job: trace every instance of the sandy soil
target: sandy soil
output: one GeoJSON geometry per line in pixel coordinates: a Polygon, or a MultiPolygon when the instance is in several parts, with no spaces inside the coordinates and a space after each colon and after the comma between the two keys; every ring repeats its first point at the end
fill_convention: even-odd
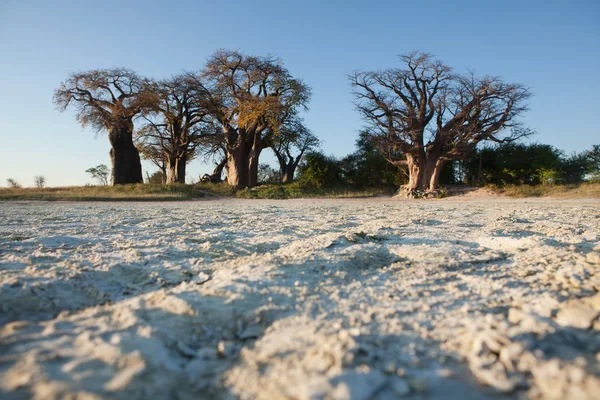
{"type": "Polygon", "coordinates": [[[441,201],[356,200],[242,201],[229,200],[177,203],[0,203],[0,396],[4,399],[36,398],[199,399],[368,399],[595,398],[600,392],[600,201],[511,200],[499,198],[467,198],[441,201]]]}

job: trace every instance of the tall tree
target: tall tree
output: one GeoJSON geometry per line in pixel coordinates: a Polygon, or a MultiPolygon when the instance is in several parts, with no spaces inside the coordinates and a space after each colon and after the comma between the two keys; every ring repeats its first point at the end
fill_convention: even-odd
{"type": "Polygon", "coordinates": [[[267,146],[268,140],[267,135],[278,133],[281,125],[301,107],[306,107],[310,97],[310,88],[300,80],[292,77],[280,60],[271,56],[261,57],[248,56],[236,51],[219,50],[209,60],[202,74],[210,94],[210,107],[212,116],[217,120],[223,132],[223,141],[227,154],[227,179],[229,184],[238,187],[254,187],[257,183],[259,159],[262,150],[267,146]]]}
{"type": "Polygon", "coordinates": [[[70,106],[75,107],[77,120],[84,126],[89,126],[98,132],[107,130],[111,148],[110,154],[112,166],[111,184],[139,183],[143,181],[139,152],[133,143],[134,118],[148,105],[149,97],[146,81],[131,70],[123,68],[112,68],[71,74],[54,93],[54,101],[60,111],[64,111],[70,106]]]}
{"type": "Polygon", "coordinates": [[[306,152],[316,149],[320,143],[319,139],[306,127],[300,119],[295,118],[284,124],[277,135],[273,135],[270,146],[277,158],[279,165],[281,179],[283,183],[293,182],[295,172],[302,158],[306,152]]]}
{"type": "Polygon", "coordinates": [[[182,74],[167,80],[152,83],[151,87],[155,101],[152,106],[152,110],[144,116],[146,123],[141,129],[137,131],[137,136],[141,143],[142,155],[148,157],[160,168],[161,163],[166,171],[166,183],[185,183],[186,166],[196,155],[196,151],[204,135],[214,135],[215,126],[211,121],[208,114],[205,88],[195,79],[186,74],[182,74]]]}
{"type": "Polygon", "coordinates": [[[447,161],[465,158],[481,141],[489,140],[501,143],[512,141],[532,133],[519,125],[516,120],[526,109],[525,101],[531,96],[529,90],[522,85],[505,83],[500,78],[487,76],[480,78],[472,74],[464,76],[452,73],[451,68],[427,54],[414,52],[400,57],[407,68],[370,72],[357,72],[350,77],[357,108],[367,123],[371,134],[377,138],[386,154],[402,153],[406,159],[389,158],[390,162],[398,165],[407,164],[409,172],[408,195],[417,190],[437,191],[441,171],[447,161]]]}

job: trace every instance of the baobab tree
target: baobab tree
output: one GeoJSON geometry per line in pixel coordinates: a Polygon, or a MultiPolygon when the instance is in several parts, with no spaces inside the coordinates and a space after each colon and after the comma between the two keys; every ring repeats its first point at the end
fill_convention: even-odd
{"type": "Polygon", "coordinates": [[[187,74],[181,74],[170,79],[152,83],[150,86],[153,94],[154,102],[150,111],[144,115],[145,125],[136,132],[136,136],[141,143],[142,155],[148,157],[157,165],[162,164],[166,171],[166,183],[185,183],[186,164],[196,156],[196,151],[204,136],[213,135],[218,128],[214,125],[209,115],[207,107],[207,93],[203,85],[187,74]]]}
{"type": "Polygon", "coordinates": [[[320,143],[319,139],[305,126],[301,120],[296,118],[290,121],[282,126],[278,135],[273,135],[270,146],[277,158],[282,182],[287,183],[293,181],[295,172],[304,154],[318,147],[320,143]]]}
{"type": "Polygon", "coordinates": [[[84,127],[89,126],[98,132],[107,130],[111,148],[110,155],[112,166],[111,184],[139,183],[143,182],[139,153],[133,142],[134,118],[148,106],[151,94],[147,89],[146,81],[131,70],[122,68],[96,70],[71,74],[54,93],[54,101],[60,111],[65,111],[70,105],[76,109],[76,118],[84,127]]]}
{"type": "Polygon", "coordinates": [[[482,141],[508,142],[516,140],[531,133],[517,122],[517,118],[527,109],[525,102],[530,96],[529,90],[521,84],[507,83],[496,77],[454,74],[448,66],[427,54],[414,52],[400,57],[407,67],[373,72],[357,72],[350,77],[357,108],[367,123],[369,131],[393,165],[408,165],[409,182],[406,188],[409,195],[416,191],[434,191],[438,189],[440,172],[445,163],[451,160],[463,159],[482,141]],[[397,154],[402,154],[406,159],[400,159],[397,154]]]}
{"type": "Polygon", "coordinates": [[[237,187],[256,186],[260,153],[267,145],[268,139],[265,135],[277,134],[282,124],[300,108],[306,107],[310,98],[310,88],[300,80],[292,77],[280,60],[271,56],[261,57],[248,56],[236,51],[219,50],[209,60],[201,75],[209,93],[211,114],[219,124],[223,132],[223,142],[227,155],[227,179],[229,184],[237,187]]]}

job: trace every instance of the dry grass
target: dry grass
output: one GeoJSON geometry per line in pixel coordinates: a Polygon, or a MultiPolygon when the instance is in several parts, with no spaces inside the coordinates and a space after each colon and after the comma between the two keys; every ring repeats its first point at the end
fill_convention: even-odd
{"type": "Polygon", "coordinates": [[[186,200],[202,198],[212,195],[231,195],[235,192],[226,185],[203,184],[197,185],[186,185],[182,184],[168,185],[144,184],[132,184],[130,185],[105,186],[62,187],[48,188],[0,188],[0,200],[46,200],[55,201],[62,200],[109,201],[113,200],[124,201],[155,201],[186,200]]]}
{"type": "Polygon", "coordinates": [[[97,186],[40,188],[0,188],[0,200],[34,200],[57,201],[176,201],[206,198],[217,196],[256,199],[279,199],[320,197],[327,198],[346,198],[371,197],[383,194],[391,194],[382,189],[364,190],[359,190],[347,188],[334,188],[320,189],[303,187],[296,183],[286,185],[262,185],[252,189],[244,189],[238,190],[226,184],[200,184],[190,185],[178,184],[170,185],[148,184],[138,184],[111,186],[97,186]]]}
{"type": "Polygon", "coordinates": [[[583,183],[581,184],[559,185],[542,185],[532,186],[528,185],[508,186],[502,188],[494,187],[493,190],[497,192],[508,196],[521,198],[526,197],[541,197],[564,198],[600,198],[600,183],[583,183]]]}

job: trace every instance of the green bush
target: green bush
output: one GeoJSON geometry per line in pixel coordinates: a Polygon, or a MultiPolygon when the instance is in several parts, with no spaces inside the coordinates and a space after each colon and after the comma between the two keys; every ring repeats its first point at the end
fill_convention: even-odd
{"type": "Polygon", "coordinates": [[[327,156],[321,152],[311,152],[305,155],[298,168],[298,182],[305,187],[322,188],[331,187],[344,184],[342,173],[341,163],[335,157],[327,156]]]}

